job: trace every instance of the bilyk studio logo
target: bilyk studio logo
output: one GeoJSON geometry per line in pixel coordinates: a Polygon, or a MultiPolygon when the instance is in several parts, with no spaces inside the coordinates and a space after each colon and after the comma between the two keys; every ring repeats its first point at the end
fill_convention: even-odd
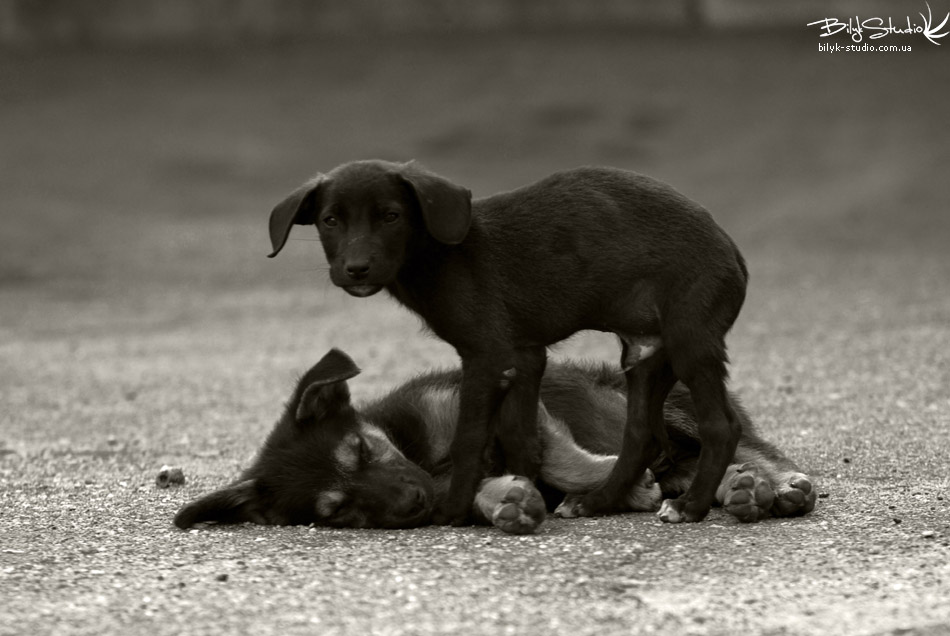
{"type": "Polygon", "coordinates": [[[939,24],[935,24],[931,8],[927,1],[927,15],[919,13],[922,23],[907,15],[906,23],[900,22],[896,26],[892,17],[884,18],[876,17],[861,19],[859,15],[844,22],[836,18],[826,18],[808,23],[808,26],[817,26],[822,32],[819,37],[828,37],[843,32],[849,35],[854,42],[858,43],[862,41],[867,33],[869,39],[876,40],[883,38],[889,35],[921,35],[933,44],[938,45],[942,44],[938,40],[950,34],[950,30],[941,32],[950,20],[950,12],[939,24]]]}

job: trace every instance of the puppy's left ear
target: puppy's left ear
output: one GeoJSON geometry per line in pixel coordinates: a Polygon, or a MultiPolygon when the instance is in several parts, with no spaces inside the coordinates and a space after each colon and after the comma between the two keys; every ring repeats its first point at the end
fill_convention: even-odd
{"type": "Polygon", "coordinates": [[[296,408],[296,421],[301,422],[311,418],[319,419],[350,405],[350,394],[346,381],[360,373],[359,369],[348,355],[336,348],[329,352],[305,374],[298,385],[299,397],[296,408]]]}
{"type": "Polygon", "coordinates": [[[404,166],[399,175],[414,193],[422,213],[426,228],[435,239],[445,244],[453,245],[461,243],[467,234],[471,224],[471,192],[467,189],[457,185],[410,162],[404,166]]]}
{"type": "Polygon", "coordinates": [[[267,524],[268,520],[263,513],[261,496],[254,479],[247,480],[232,484],[222,489],[209,494],[184,506],[175,516],[173,524],[182,529],[188,529],[198,523],[207,522],[226,524],[234,524],[248,521],[260,524],[267,524]]]}
{"type": "Polygon", "coordinates": [[[280,252],[287,240],[293,224],[308,225],[315,225],[317,211],[316,202],[320,187],[325,180],[324,175],[318,175],[295,190],[276,206],[271,213],[269,223],[269,231],[273,250],[268,258],[273,258],[280,252]]]}

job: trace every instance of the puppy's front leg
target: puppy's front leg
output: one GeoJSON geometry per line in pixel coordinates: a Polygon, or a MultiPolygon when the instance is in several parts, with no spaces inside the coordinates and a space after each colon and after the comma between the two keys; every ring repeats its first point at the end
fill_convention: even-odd
{"type": "Polygon", "coordinates": [[[512,366],[510,357],[484,354],[462,356],[462,379],[459,402],[459,418],[450,451],[452,463],[452,478],[448,493],[433,513],[433,523],[440,525],[463,525],[469,522],[472,505],[478,485],[483,475],[483,460],[490,434],[490,421],[507,387],[501,381],[506,377],[502,374],[512,366]]]}
{"type": "Polygon", "coordinates": [[[514,365],[504,371],[505,377],[503,383],[508,389],[500,407],[497,435],[504,453],[505,468],[508,473],[526,477],[532,481],[537,477],[541,461],[541,450],[537,426],[539,397],[541,380],[546,366],[546,352],[544,347],[531,347],[516,350],[513,357],[514,365]]]}

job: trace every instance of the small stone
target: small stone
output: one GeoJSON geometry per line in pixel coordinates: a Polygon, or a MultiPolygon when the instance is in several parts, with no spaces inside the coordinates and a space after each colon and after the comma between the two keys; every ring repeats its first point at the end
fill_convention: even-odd
{"type": "Polygon", "coordinates": [[[822,492],[818,494],[818,498],[821,499],[826,499],[829,497],[829,493],[825,492],[822,492]]]}
{"type": "Polygon", "coordinates": [[[224,582],[228,581],[229,575],[225,573],[223,573],[216,576],[215,579],[220,582],[224,582]]]}
{"type": "Polygon", "coordinates": [[[172,467],[167,465],[163,465],[156,477],[156,485],[160,488],[167,488],[172,485],[179,486],[185,484],[185,478],[182,469],[179,467],[172,467]]]}
{"type": "Polygon", "coordinates": [[[935,536],[935,532],[931,530],[926,530],[921,533],[922,538],[934,538],[935,536]]]}

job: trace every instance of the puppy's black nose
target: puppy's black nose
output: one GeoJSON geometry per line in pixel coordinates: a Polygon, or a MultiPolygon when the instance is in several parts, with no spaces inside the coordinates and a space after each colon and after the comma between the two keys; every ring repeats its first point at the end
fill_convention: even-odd
{"type": "Polygon", "coordinates": [[[427,502],[427,497],[424,489],[413,487],[407,495],[406,504],[407,509],[406,512],[412,515],[419,513],[425,509],[427,502]]]}
{"type": "Polygon", "coordinates": [[[347,264],[345,268],[347,275],[354,280],[360,280],[367,277],[370,269],[369,262],[356,262],[347,264]]]}

